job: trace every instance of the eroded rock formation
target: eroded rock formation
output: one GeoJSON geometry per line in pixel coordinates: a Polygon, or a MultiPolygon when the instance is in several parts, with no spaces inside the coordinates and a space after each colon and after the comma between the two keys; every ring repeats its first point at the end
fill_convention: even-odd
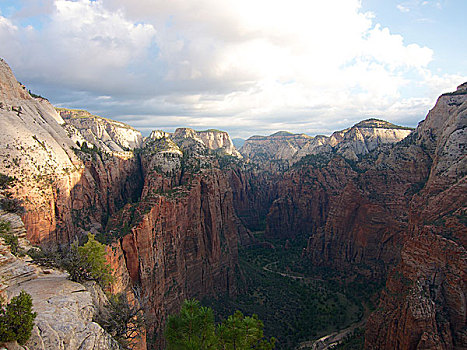
{"type": "Polygon", "coordinates": [[[303,134],[294,134],[284,131],[278,132],[269,136],[253,136],[246,140],[240,151],[248,159],[261,164],[263,168],[267,167],[271,167],[276,170],[285,170],[291,165],[308,155],[328,154],[335,153],[340,154],[348,159],[355,160],[362,156],[367,154],[381,145],[394,143],[403,139],[411,133],[412,129],[395,125],[388,122],[376,119],[369,119],[358,123],[352,127],[344,130],[335,132],[329,137],[321,135],[313,137],[303,134]]]}
{"type": "Polygon", "coordinates": [[[467,121],[467,91],[464,83],[453,93],[443,95],[414,133],[393,146],[380,146],[356,161],[348,158],[341,152],[335,152],[329,156],[305,157],[286,173],[278,185],[278,196],[271,207],[267,219],[267,235],[284,238],[309,237],[306,253],[313,263],[344,271],[356,271],[372,279],[388,278],[379,307],[369,319],[366,334],[366,349],[462,349],[466,348],[466,262],[466,183],[467,163],[465,155],[465,129],[467,121]]]}
{"type": "Polygon", "coordinates": [[[465,135],[467,100],[466,83],[453,93],[442,96],[425,121],[414,131],[375,119],[367,120],[329,136],[311,137],[280,132],[268,137],[251,137],[241,149],[249,163],[244,162],[227,134],[216,130],[198,131],[183,127],[172,133],[155,131],[143,141],[139,133],[126,125],[80,111],[61,110],[59,115],[45,99],[33,98],[15,79],[6,63],[0,61],[0,127],[5,130],[0,143],[0,172],[19,178],[9,195],[25,200],[27,236],[35,243],[64,244],[86,230],[91,230],[109,243],[109,256],[116,278],[112,291],[124,291],[133,285],[139,285],[150,300],[148,310],[153,317],[147,346],[162,347],[161,334],[167,314],[176,310],[184,298],[237,292],[237,243],[249,245],[255,241],[247,228],[264,231],[270,237],[292,240],[299,237],[309,240],[303,255],[314,264],[363,274],[368,278],[383,280],[388,277],[379,308],[369,319],[366,336],[366,347],[372,349],[467,348],[466,319],[466,180],[465,135]]]}
{"type": "MultiPolygon", "coordinates": [[[[99,287],[91,284],[89,290],[86,286],[67,280],[67,274],[53,269],[45,269],[32,263],[28,256],[18,257],[12,254],[9,246],[0,237],[0,295],[7,301],[24,290],[31,295],[33,302],[33,309],[37,314],[31,336],[23,348],[14,342],[6,344],[6,348],[37,350],[59,349],[64,350],[92,349],[113,350],[121,349],[119,344],[95,322],[93,322],[93,317],[97,310],[98,306],[93,300],[92,291],[99,290],[99,287]]],[[[0,220],[10,224],[9,234],[19,237],[19,248],[25,250],[32,248],[26,238],[26,230],[20,216],[0,210],[0,220]]]]}
{"type": "Polygon", "coordinates": [[[3,132],[0,136],[0,172],[19,179],[11,194],[22,200],[27,210],[23,218],[28,232],[28,238],[34,243],[67,243],[84,229],[98,229],[105,225],[108,216],[120,209],[129,199],[138,197],[142,181],[139,174],[139,162],[132,152],[118,152],[110,153],[94,150],[91,146],[95,140],[92,130],[102,129],[104,140],[97,146],[102,146],[102,142],[131,147],[137,146],[142,134],[122,124],[88,116],[71,118],[78,127],[84,123],[80,129],[66,123],[46,99],[31,97],[27,90],[17,82],[11,70],[3,60],[0,63],[1,100],[0,105],[0,126],[3,132]],[[88,141],[90,148],[79,148],[75,141],[88,141]],[[79,131],[88,126],[91,131],[84,135],[79,131]],[[122,132],[118,133],[118,129],[132,131],[129,135],[122,132]]]}
{"type": "Polygon", "coordinates": [[[368,323],[366,337],[366,347],[370,349],[465,349],[467,345],[467,255],[466,246],[467,229],[465,219],[466,215],[467,171],[466,147],[467,105],[467,87],[464,83],[453,93],[442,95],[438,100],[436,105],[417,129],[415,143],[427,152],[432,161],[428,180],[421,190],[412,197],[408,217],[409,227],[404,236],[404,242],[399,263],[389,275],[386,287],[381,299],[380,307],[371,317],[368,323]]]}

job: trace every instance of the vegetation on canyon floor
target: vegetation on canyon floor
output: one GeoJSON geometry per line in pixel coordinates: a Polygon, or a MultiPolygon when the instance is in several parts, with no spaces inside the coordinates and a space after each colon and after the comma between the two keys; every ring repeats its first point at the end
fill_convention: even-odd
{"type": "MultiPolygon", "coordinates": [[[[214,309],[216,318],[221,319],[237,309],[247,314],[257,314],[264,323],[264,335],[277,337],[277,349],[292,349],[302,341],[314,339],[333,332],[341,330],[364,318],[365,307],[373,308],[371,301],[382,286],[378,283],[368,283],[359,276],[355,276],[351,282],[344,282],[346,277],[336,271],[323,268],[318,269],[307,262],[307,258],[302,256],[303,249],[306,245],[306,240],[298,239],[288,243],[284,240],[267,240],[259,233],[259,238],[268,244],[249,247],[241,249],[239,259],[240,269],[238,283],[241,292],[234,298],[226,295],[218,298],[205,298],[202,303],[214,309]]],[[[362,345],[363,334],[359,333],[355,343],[362,345]]]]}

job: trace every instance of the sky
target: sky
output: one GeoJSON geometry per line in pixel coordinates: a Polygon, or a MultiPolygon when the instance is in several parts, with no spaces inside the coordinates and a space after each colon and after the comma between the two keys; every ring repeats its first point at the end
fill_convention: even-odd
{"type": "Polygon", "coordinates": [[[463,16],[467,11],[467,0],[140,0],[0,0],[0,56],[6,60],[19,80],[35,93],[47,98],[57,107],[85,109],[95,114],[125,122],[147,134],[156,128],[171,132],[177,127],[191,127],[198,130],[213,128],[228,131],[232,137],[246,138],[254,134],[267,135],[280,130],[312,135],[326,134],[349,127],[362,119],[379,118],[401,125],[415,127],[426,115],[441,93],[452,91],[467,79],[467,22],[463,16]]]}

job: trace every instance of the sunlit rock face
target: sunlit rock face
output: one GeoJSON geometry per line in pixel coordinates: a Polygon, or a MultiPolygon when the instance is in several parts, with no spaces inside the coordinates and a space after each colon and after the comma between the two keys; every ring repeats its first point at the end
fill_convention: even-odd
{"type": "Polygon", "coordinates": [[[162,346],[160,334],[168,313],[176,310],[184,298],[221,293],[236,294],[237,237],[245,231],[233,209],[231,188],[227,176],[220,168],[223,158],[237,160],[241,157],[233,146],[227,133],[214,130],[196,132],[190,129],[181,129],[172,134],[155,131],[143,143],[140,133],[123,124],[91,115],[87,112],[59,109],[60,115],[47,101],[34,99],[16,81],[7,65],[2,60],[2,96],[6,96],[2,102],[2,117],[5,133],[2,145],[2,172],[20,179],[11,190],[13,196],[24,200],[26,211],[24,217],[27,235],[33,243],[45,245],[65,244],[89,230],[109,239],[109,260],[116,276],[112,291],[117,292],[125,291],[134,284],[139,284],[150,299],[148,310],[155,318],[149,330],[158,332],[156,343],[162,346]]]}
{"type": "MultiPolygon", "coordinates": [[[[154,317],[149,332],[148,346],[164,347],[161,336],[167,314],[176,311],[183,299],[223,293],[236,294],[237,244],[253,244],[255,238],[245,227],[264,231],[268,237],[285,239],[306,238],[308,242],[302,256],[314,264],[344,271],[356,271],[372,279],[387,281],[379,307],[368,320],[366,347],[370,349],[466,348],[466,202],[466,177],[465,140],[467,84],[462,84],[456,92],[441,96],[434,108],[415,131],[375,119],[367,120],[327,137],[279,132],[267,137],[255,136],[246,141],[241,150],[248,163],[242,161],[227,133],[216,130],[198,131],[183,127],[172,133],[156,130],[143,140],[138,132],[124,124],[95,116],[83,111],[60,110],[60,115],[45,99],[33,98],[16,80],[5,62],[0,61],[0,125],[2,132],[0,146],[0,172],[21,179],[9,191],[12,196],[25,200],[25,234],[33,243],[48,244],[67,243],[88,229],[109,241],[108,256],[115,275],[114,292],[126,291],[131,285],[141,285],[149,300],[148,312],[154,317]]],[[[36,274],[28,270],[27,277],[36,274]]]]}
{"type": "Polygon", "coordinates": [[[367,326],[366,343],[367,348],[391,349],[395,348],[422,349],[463,349],[467,347],[466,319],[467,315],[467,229],[465,219],[466,214],[467,164],[465,149],[467,118],[467,84],[462,84],[455,92],[442,95],[426,118],[416,130],[415,144],[423,149],[430,156],[429,176],[424,186],[412,197],[409,208],[409,226],[404,239],[400,262],[390,274],[387,283],[387,289],[383,294],[379,309],[371,317],[367,326]]]}
{"type": "MultiPolygon", "coordinates": [[[[31,262],[28,256],[16,256],[11,253],[10,247],[0,237],[0,296],[7,301],[16,296],[24,289],[32,298],[34,312],[37,314],[31,336],[23,348],[14,342],[5,345],[9,349],[24,349],[35,350],[58,349],[68,350],[89,349],[116,350],[120,348],[119,344],[95,322],[93,322],[93,317],[99,307],[99,303],[95,302],[96,296],[100,294],[101,304],[106,302],[106,296],[95,282],[89,282],[85,285],[68,280],[67,274],[60,271],[39,266],[31,262]]],[[[9,234],[17,236],[19,240],[19,248],[26,251],[32,247],[26,237],[26,229],[21,219],[18,215],[0,210],[0,220],[9,223],[11,228],[9,234]]]]}
{"type": "Polygon", "coordinates": [[[65,122],[75,127],[90,145],[95,145],[105,152],[122,152],[132,150],[141,146],[142,142],[142,137],[141,133],[128,125],[123,123],[100,117],[93,115],[87,111],[59,108],[57,110],[65,122]]]}
{"type": "Polygon", "coordinates": [[[343,156],[348,159],[357,160],[362,156],[367,154],[376,148],[381,145],[395,143],[407,137],[412,131],[412,129],[395,125],[388,122],[376,119],[368,119],[357,124],[350,128],[340,131],[335,132],[329,137],[321,135],[313,137],[303,134],[294,134],[284,131],[278,132],[269,136],[253,136],[246,140],[240,151],[246,158],[258,163],[265,167],[269,167],[271,162],[283,165],[276,170],[282,170],[295,163],[307,155],[314,155],[335,153],[343,156]]]}
{"type": "MultiPolygon", "coordinates": [[[[1,89],[0,112],[0,126],[2,130],[0,146],[0,172],[19,178],[11,194],[22,200],[26,210],[23,219],[27,229],[29,239],[35,243],[65,243],[82,234],[84,229],[101,230],[109,215],[116,211],[130,198],[136,196],[141,184],[139,172],[139,163],[133,152],[123,151],[122,147],[139,147],[142,134],[120,123],[87,116],[77,119],[76,125],[80,126],[80,121],[90,123],[90,132],[84,135],[75,126],[66,123],[46,99],[31,97],[27,90],[17,82],[6,62],[2,60],[0,64],[0,85],[1,89]],[[94,129],[102,131],[102,139],[95,140],[92,133],[94,129]],[[81,145],[87,140],[87,152],[82,152],[76,141],[81,145]],[[109,154],[99,147],[115,146],[109,154]],[[89,151],[99,149],[100,153],[89,151]]],[[[69,120],[76,120],[67,115],[69,120]]]]}
{"type": "MultiPolygon", "coordinates": [[[[467,122],[467,92],[463,83],[456,92],[442,95],[433,109],[415,131],[398,143],[381,144],[360,158],[349,157],[338,149],[343,141],[336,144],[332,153],[315,157],[305,157],[276,181],[277,195],[268,213],[266,232],[270,237],[289,239],[308,237],[308,245],[304,253],[314,264],[344,271],[356,271],[374,279],[388,279],[378,308],[369,319],[366,329],[366,347],[370,349],[462,349],[466,347],[466,269],[467,265],[466,244],[467,231],[465,219],[467,161],[465,155],[465,130],[467,122]]],[[[352,135],[364,134],[359,130],[353,130],[352,135]]]]}
{"type": "Polygon", "coordinates": [[[109,221],[108,228],[111,233],[118,236],[118,249],[121,253],[113,256],[112,261],[124,261],[132,283],[140,284],[150,297],[150,311],[155,321],[148,333],[156,347],[163,347],[162,337],[165,321],[168,314],[176,311],[185,298],[198,297],[223,293],[236,294],[237,247],[238,237],[245,234],[245,229],[236,216],[233,205],[232,190],[226,173],[219,168],[219,164],[226,155],[219,155],[202,142],[196,133],[189,129],[177,130],[173,135],[155,131],[146,139],[139,153],[144,179],[144,185],[139,203],[129,204],[109,221]],[[125,233],[126,223],[130,225],[125,233]]]}
{"type": "Polygon", "coordinates": [[[242,158],[241,154],[236,149],[228,133],[226,132],[214,129],[210,129],[202,131],[198,131],[188,128],[177,128],[171,137],[175,141],[186,147],[191,143],[192,146],[198,144],[203,146],[210,150],[217,151],[221,153],[233,156],[238,158],[242,158]]]}

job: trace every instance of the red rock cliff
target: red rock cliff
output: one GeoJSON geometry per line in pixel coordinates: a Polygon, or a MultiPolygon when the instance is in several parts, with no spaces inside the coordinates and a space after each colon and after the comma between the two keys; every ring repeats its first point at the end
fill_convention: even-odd
{"type": "Polygon", "coordinates": [[[400,262],[390,274],[378,309],[368,321],[366,337],[366,349],[467,349],[467,254],[466,250],[467,236],[466,218],[467,162],[465,154],[465,147],[467,119],[467,91],[465,83],[454,93],[443,95],[417,130],[416,143],[428,153],[432,160],[429,177],[424,187],[411,200],[409,214],[409,226],[404,237],[405,243],[402,249],[400,262]]]}
{"type": "Polygon", "coordinates": [[[162,335],[167,315],[176,312],[184,299],[222,293],[236,294],[237,247],[238,236],[246,233],[234,212],[232,192],[226,173],[217,168],[215,157],[209,159],[210,168],[199,168],[199,155],[190,154],[190,150],[184,149],[184,153],[173,143],[165,138],[153,141],[148,141],[141,155],[145,182],[141,199],[138,203],[127,205],[124,210],[112,218],[108,226],[109,231],[118,236],[124,234],[119,240],[119,247],[132,283],[140,285],[149,297],[150,312],[154,318],[148,341],[149,347],[161,348],[162,344],[162,335]],[[123,226],[130,224],[131,230],[126,235],[123,226]]]}

